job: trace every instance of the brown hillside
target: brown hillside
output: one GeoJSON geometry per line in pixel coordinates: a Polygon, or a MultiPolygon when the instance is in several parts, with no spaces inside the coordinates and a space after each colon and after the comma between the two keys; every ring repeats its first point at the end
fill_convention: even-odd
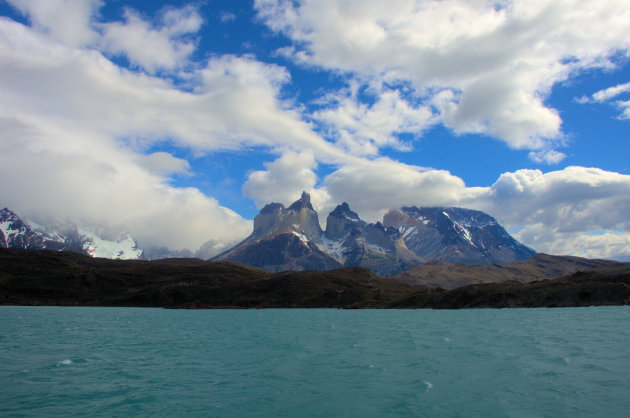
{"type": "Polygon", "coordinates": [[[400,274],[388,278],[392,280],[422,289],[427,288],[434,288],[453,289],[471,284],[494,283],[509,281],[515,281],[523,283],[538,280],[557,278],[562,276],[580,271],[586,271],[602,266],[619,264],[616,262],[608,260],[589,259],[567,256],[555,256],[544,254],[539,254],[526,261],[521,261],[506,265],[455,265],[443,262],[432,262],[416,266],[400,274]]]}

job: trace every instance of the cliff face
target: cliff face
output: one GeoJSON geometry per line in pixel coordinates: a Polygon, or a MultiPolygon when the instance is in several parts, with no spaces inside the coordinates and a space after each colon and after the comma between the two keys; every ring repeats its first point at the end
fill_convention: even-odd
{"type": "Polygon", "coordinates": [[[233,248],[217,256],[212,260],[229,260],[261,268],[274,272],[288,270],[327,270],[342,267],[341,263],[320,249],[316,243],[321,241],[323,232],[319,224],[318,214],[313,208],[310,202],[310,196],[303,192],[302,197],[287,208],[279,203],[273,203],[266,205],[254,219],[254,229],[251,235],[233,248]]]}

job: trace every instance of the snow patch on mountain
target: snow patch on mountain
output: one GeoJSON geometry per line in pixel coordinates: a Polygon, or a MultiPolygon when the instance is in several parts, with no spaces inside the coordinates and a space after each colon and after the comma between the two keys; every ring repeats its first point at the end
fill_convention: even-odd
{"type": "MultiPolygon", "coordinates": [[[[445,211],[441,212],[452,222],[455,229],[461,237],[465,239],[469,244],[476,247],[476,245],[472,240],[470,231],[467,228],[457,221],[456,221],[445,211]]],[[[473,226],[471,222],[468,226],[469,227],[473,226]]]]}
{"type": "Polygon", "coordinates": [[[120,239],[114,240],[110,240],[104,239],[92,231],[81,228],[78,229],[83,242],[83,250],[90,256],[95,257],[126,260],[127,259],[139,259],[142,255],[142,250],[139,249],[135,240],[128,233],[123,235],[120,239]]]}

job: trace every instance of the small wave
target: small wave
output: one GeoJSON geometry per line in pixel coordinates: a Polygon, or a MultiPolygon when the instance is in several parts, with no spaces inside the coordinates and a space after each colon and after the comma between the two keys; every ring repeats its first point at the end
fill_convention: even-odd
{"type": "Polygon", "coordinates": [[[426,381],[422,382],[426,385],[427,389],[427,391],[432,389],[433,388],[433,384],[430,382],[426,381]]]}
{"type": "Polygon", "coordinates": [[[58,364],[59,365],[69,365],[73,364],[72,360],[68,359],[63,359],[65,360],[61,360],[58,364]]]}
{"type": "Polygon", "coordinates": [[[444,338],[445,343],[446,342],[450,342],[450,339],[448,338],[444,338]]]}

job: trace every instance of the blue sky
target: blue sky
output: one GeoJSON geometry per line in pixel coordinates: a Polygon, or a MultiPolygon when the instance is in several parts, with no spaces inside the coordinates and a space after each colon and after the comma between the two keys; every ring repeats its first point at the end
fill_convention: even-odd
{"type": "Polygon", "coordinates": [[[526,244],[541,252],[622,259],[630,258],[630,59],[630,5],[625,1],[449,1],[268,0],[246,1],[0,0],[0,139],[5,150],[0,158],[0,202],[31,218],[64,217],[129,229],[142,244],[217,251],[248,234],[260,206],[274,200],[288,205],[306,189],[323,221],[334,206],[344,200],[367,221],[377,221],[387,209],[408,205],[466,206],[489,212],[526,244]]]}

